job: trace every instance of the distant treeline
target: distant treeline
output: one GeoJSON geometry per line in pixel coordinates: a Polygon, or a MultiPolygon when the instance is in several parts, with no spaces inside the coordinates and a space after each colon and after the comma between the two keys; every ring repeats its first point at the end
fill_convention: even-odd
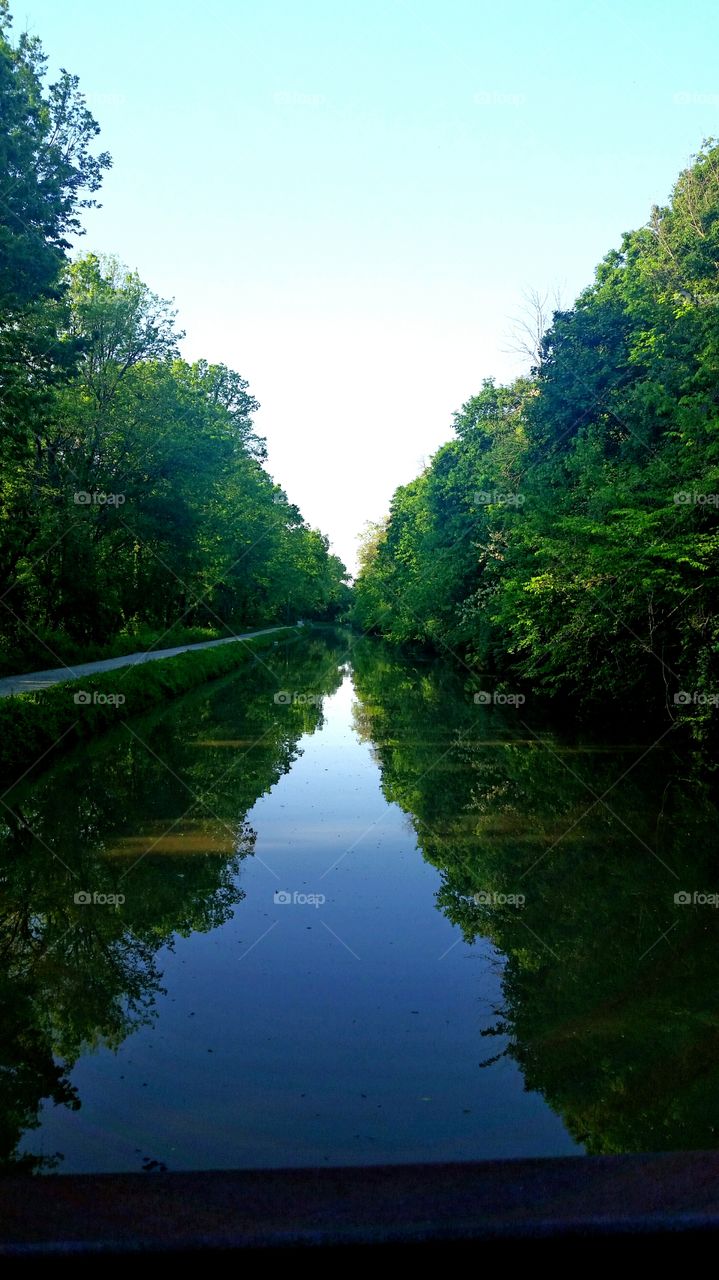
{"type": "Polygon", "coordinates": [[[394,494],[388,522],[371,528],[365,541],[354,609],[356,624],[396,641],[426,643],[457,655],[469,668],[592,704],[624,701],[676,717],[687,712],[704,725],[717,708],[719,490],[719,147],[710,141],[678,180],[668,207],[653,209],[647,225],[624,236],[621,248],[608,254],[571,310],[558,310],[540,341],[532,373],[505,387],[491,381],[454,416],[455,439],[440,449],[421,476],[394,494]]]}
{"type": "Polygon", "coordinates": [[[87,255],[70,263],[68,236],[78,233],[81,210],[91,204],[110,157],[93,151],[98,128],[73,77],[64,71],[56,85],[44,84],[44,57],[36,39],[22,36],[12,43],[7,3],[0,0],[0,668],[11,669],[29,661],[45,666],[134,637],[158,639],[171,628],[221,630],[303,617],[334,617],[348,602],[344,565],[328,551],[327,538],[311,528],[264,469],[265,445],[253,432],[252,416],[258,407],[243,377],[224,366],[181,360],[172,307],[114,259],[87,255]]]}

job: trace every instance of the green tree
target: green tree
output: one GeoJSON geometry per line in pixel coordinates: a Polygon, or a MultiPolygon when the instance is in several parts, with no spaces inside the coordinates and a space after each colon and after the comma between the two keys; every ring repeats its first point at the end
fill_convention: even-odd
{"type": "Polygon", "coordinates": [[[612,701],[645,713],[677,719],[677,695],[684,691],[708,701],[691,718],[697,736],[710,732],[712,703],[719,680],[719,649],[717,557],[719,550],[719,393],[715,376],[719,351],[719,296],[716,265],[719,236],[719,148],[709,142],[677,181],[668,206],[653,209],[648,226],[624,235],[620,248],[607,254],[573,308],[555,312],[531,376],[504,388],[491,382],[455,416],[455,439],[441,448],[420,478],[396,491],[385,531],[357,578],[355,618],[394,640],[420,642],[451,651],[470,667],[530,682],[536,689],[599,708],[612,701]]]}
{"type": "Polygon", "coordinates": [[[46,60],[38,39],[22,34],[14,46],[9,42],[11,19],[7,0],[0,0],[0,172],[3,176],[0,197],[0,317],[14,313],[41,296],[53,293],[69,242],[67,236],[81,233],[80,211],[94,203],[93,196],[110,161],[107,152],[94,156],[91,147],[100,128],[87,108],[76,77],[66,72],[45,90],[43,83],[46,60]]]}

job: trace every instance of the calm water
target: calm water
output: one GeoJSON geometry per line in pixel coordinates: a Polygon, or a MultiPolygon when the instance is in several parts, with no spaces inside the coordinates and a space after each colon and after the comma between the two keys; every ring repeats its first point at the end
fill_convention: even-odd
{"type": "Polygon", "coordinates": [[[16,816],[0,827],[2,906],[0,1158],[5,1166],[68,1172],[336,1164],[715,1147],[719,1122],[719,910],[708,901],[675,902],[675,893],[717,893],[716,811],[665,747],[628,728],[618,745],[569,740],[536,722],[530,707],[477,706],[460,670],[403,657],[379,644],[316,633],[234,676],[118,729],[8,797],[16,816]]]}

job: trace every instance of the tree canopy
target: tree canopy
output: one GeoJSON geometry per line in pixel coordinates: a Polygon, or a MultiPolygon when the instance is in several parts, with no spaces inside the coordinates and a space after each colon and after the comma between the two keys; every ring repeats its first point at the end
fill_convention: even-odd
{"type": "Polygon", "coordinates": [[[613,699],[677,715],[688,698],[697,724],[704,723],[717,679],[717,548],[719,544],[719,279],[719,147],[709,142],[679,179],[667,207],[653,209],[647,225],[624,236],[620,248],[608,254],[571,310],[555,311],[531,374],[501,388],[490,380],[454,417],[455,438],[440,449],[422,475],[394,494],[387,523],[368,548],[356,588],[355,621],[396,641],[427,643],[454,654],[470,667],[596,706],[613,699]]]}
{"type": "Polygon", "coordinates": [[[0,319],[0,670],[46,666],[132,644],[132,636],[159,642],[165,636],[218,634],[298,617],[333,618],[346,607],[349,593],[344,566],[265,470],[266,450],[252,423],[259,406],[243,376],[222,364],[181,359],[175,309],[114,257],[85,254],[69,259],[70,238],[81,232],[80,215],[93,201],[110,157],[93,149],[99,127],[87,108],[76,78],[64,71],[57,83],[45,86],[45,58],[38,40],[22,34],[13,45],[7,3],[0,0],[0,319]]]}

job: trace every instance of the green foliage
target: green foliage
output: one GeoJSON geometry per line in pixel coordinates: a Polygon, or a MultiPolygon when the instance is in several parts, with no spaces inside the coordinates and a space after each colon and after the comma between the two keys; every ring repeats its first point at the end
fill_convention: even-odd
{"type": "MultiPolygon", "coordinates": [[[[264,445],[251,428],[256,402],[238,373],[202,360],[191,365],[178,358],[172,310],[115,261],[90,255],[67,269],[65,302],[56,308],[57,342],[76,351],[76,370],[43,391],[42,412],[24,415],[25,444],[16,443],[12,469],[0,473],[5,498],[0,533],[0,560],[13,587],[3,602],[0,635],[6,648],[17,649],[50,631],[66,639],[60,646],[111,646],[114,636],[143,624],[163,630],[174,626],[243,628],[303,617],[332,617],[340,610],[346,590],[344,565],[329,553],[327,540],[310,528],[263,468],[264,445]]],[[[57,665],[58,654],[50,643],[43,666],[57,665]]]]}
{"type": "MultiPolygon", "coordinates": [[[[34,1138],[44,1102],[77,1110],[84,1100],[69,1078],[79,1055],[99,1046],[118,1047],[134,1030],[153,1024],[162,983],[163,950],[172,948],[175,937],[217,929],[242,908],[241,865],[254,854],[256,835],[248,818],[254,803],[274,786],[297,758],[299,739],[322,725],[321,695],[331,695],[341,682],[344,645],[309,634],[301,645],[282,643],[234,675],[194,690],[173,704],[171,714],[162,705],[99,739],[58,759],[50,770],[15,787],[0,811],[0,1017],[0,1175],[61,1167],[62,1156],[34,1138]],[[316,691],[317,701],[278,706],[273,697],[280,683],[316,691]],[[123,896],[120,905],[88,907],[75,899],[78,890],[123,896]]],[[[209,671],[204,655],[191,655],[191,665],[180,658],[131,671],[154,679],[164,665],[163,685],[183,671],[204,681],[209,671]]],[[[235,653],[244,646],[231,645],[208,651],[214,655],[235,653]]]]}
{"type": "MultiPolygon", "coordinates": [[[[620,699],[675,718],[680,690],[707,700],[719,689],[717,612],[719,521],[719,148],[709,143],[678,181],[669,207],[654,210],[648,226],[624,236],[620,250],[608,254],[571,311],[556,312],[531,377],[501,388],[489,381],[455,418],[456,439],[441,449],[421,477],[395,493],[388,522],[369,548],[356,587],[355,621],[396,641],[418,641],[451,651],[470,667],[499,672],[543,690],[597,706],[620,699]]],[[[694,703],[693,729],[704,734],[714,707],[694,703]]]]}
{"type": "Polygon", "coordinates": [[[507,1056],[519,1065],[527,1091],[540,1091],[579,1144],[592,1154],[716,1148],[719,1143],[716,972],[719,913],[713,905],[677,905],[676,892],[713,893],[716,883],[715,833],[718,819],[715,790],[691,771],[685,754],[671,751],[671,734],[652,750],[629,732],[620,742],[556,734],[525,707],[515,711],[474,704],[466,675],[450,663],[410,658],[397,647],[363,639],[352,648],[357,730],[373,747],[387,801],[404,809],[423,855],[441,874],[435,903],[489,966],[492,956],[501,975],[502,999],[488,1010],[484,988],[476,1006],[479,1065],[484,1068],[507,1056]]]}
{"type": "Polygon", "coordinates": [[[281,639],[298,635],[293,628],[279,628],[270,634],[142,663],[60,684],[41,690],[0,699],[0,777],[14,781],[34,763],[43,759],[58,745],[65,747],[113,727],[120,720],[145,711],[204,683],[226,674],[281,639]],[[93,701],[79,706],[74,699],[79,690],[88,695],[123,695],[123,703],[93,701]]]}
{"type": "Polygon", "coordinates": [[[87,108],[76,77],[63,70],[60,79],[45,90],[43,82],[46,61],[38,40],[23,33],[14,47],[9,40],[10,17],[5,4],[0,11],[0,172],[3,176],[3,197],[0,206],[0,313],[17,310],[52,290],[68,244],[66,235],[80,231],[79,211],[93,204],[92,194],[100,185],[102,172],[110,163],[107,152],[95,157],[90,148],[100,129],[87,108]]]}
{"type": "Polygon", "coordinates": [[[43,86],[44,56],[36,39],[23,36],[12,46],[7,4],[0,5],[0,164],[4,186],[0,215],[0,668],[58,665],[68,653],[113,652],[117,638],[145,627],[161,635],[175,628],[240,629],[302,617],[334,619],[348,608],[346,570],[264,469],[265,445],[253,430],[252,415],[259,407],[242,376],[222,365],[180,359],[173,307],[113,258],[89,254],[69,264],[67,235],[80,233],[80,214],[92,201],[109,158],[91,151],[99,127],[87,110],[75,77],[63,73],[57,85],[43,86]]]}

